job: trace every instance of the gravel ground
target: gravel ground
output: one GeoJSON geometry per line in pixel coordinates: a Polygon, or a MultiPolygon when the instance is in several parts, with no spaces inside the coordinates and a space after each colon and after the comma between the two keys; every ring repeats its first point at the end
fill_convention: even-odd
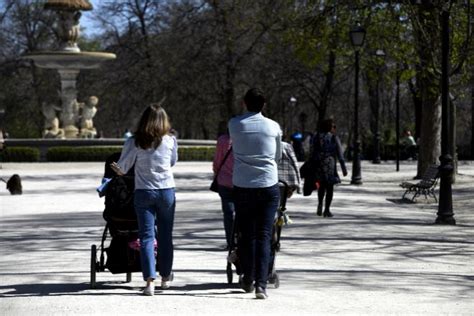
{"type": "Polygon", "coordinates": [[[169,290],[157,290],[154,298],[139,295],[143,284],[140,273],[134,273],[132,282],[126,283],[124,274],[113,275],[108,271],[97,273],[98,289],[89,289],[91,244],[99,244],[105,224],[102,215],[104,201],[95,192],[103,173],[103,163],[4,163],[0,172],[2,179],[17,173],[22,177],[24,195],[12,196],[3,188],[0,192],[0,314],[5,315],[103,315],[160,314],[164,315],[273,314],[323,315],[328,314],[371,314],[474,315],[474,237],[474,161],[460,164],[456,183],[453,187],[453,205],[457,226],[434,226],[438,204],[422,198],[416,203],[403,203],[400,199],[403,192],[398,183],[414,178],[416,167],[414,162],[402,162],[401,172],[396,172],[393,161],[375,165],[363,160],[362,168],[363,186],[351,186],[349,176],[336,188],[332,211],[336,217],[328,219],[315,216],[317,195],[306,197],[298,194],[287,201],[288,212],[294,222],[283,229],[280,251],[275,264],[281,281],[279,289],[269,288],[269,300],[255,300],[253,294],[246,294],[234,283],[228,285],[225,271],[226,257],[222,217],[218,195],[208,190],[211,179],[211,164],[207,162],[179,162],[174,169],[177,186],[177,205],[175,225],[175,280],[169,290]]]}

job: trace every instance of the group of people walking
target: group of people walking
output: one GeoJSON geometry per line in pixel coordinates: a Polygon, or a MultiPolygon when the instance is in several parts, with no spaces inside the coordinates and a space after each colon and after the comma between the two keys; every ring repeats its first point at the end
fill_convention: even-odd
{"type": "MultiPolygon", "coordinates": [[[[255,291],[256,298],[265,300],[268,296],[266,290],[269,271],[271,236],[276,212],[280,203],[279,177],[285,177],[290,188],[289,192],[300,191],[298,165],[291,145],[282,141],[282,134],[279,124],[263,115],[262,110],[266,103],[265,97],[259,89],[254,88],[247,91],[242,102],[246,114],[232,118],[228,123],[228,133],[224,133],[218,138],[213,170],[219,185],[218,191],[221,199],[227,247],[230,248],[235,215],[238,219],[236,223],[240,238],[238,242],[239,254],[243,272],[240,285],[244,291],[249,293],[255,291]]],[[[131,167],[135,165],[135,185],[134,204],[137,215],[141,244],[140,253],[143,277],[146,283],[143,295],[154,295],[155,283],[158,274],[155,270],[154,239],[158,239],[158,265],[162,288],[168,288],[172,279],[173,251],[172,234],[175,210],[175,184],[171,169],[177,160],[177,142],[175,137],[170,134],[170,125],[165,110],[158,104],[152,104],[143,112],[134,136],[127,139],[118,162],[111,165],[112,169],[119,175],[125,174],[131,167]],[[155,224],[157,228],[157,236],[155,236],[155,224]]],[[[325,198],[324,216],[331,217],[329,209],[332,199],[334,184],[340,182],[336,167],[336,160],[340,160],[343,174],[347,174],[342,156],[342,150],[339,140],[335,134],[335,126],[332,121],[325,121],[324,128],[314,137],[314,146],[310,159],[316,162],[314,189],[319,185],[317,214],[321,216],[323,199],[325,198]]]]}

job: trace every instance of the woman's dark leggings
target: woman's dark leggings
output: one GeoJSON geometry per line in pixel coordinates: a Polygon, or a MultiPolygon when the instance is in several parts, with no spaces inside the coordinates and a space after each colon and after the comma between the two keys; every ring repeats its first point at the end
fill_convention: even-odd
{"type": "Polygon", "coordinates": [[[323,202],[324,196],[326,196],[325,203],[325,211],[329,211],[330,207],[333,197],[334,184],[332,184],[321,182],[318,191],[318,208],[322,208],[322,204],[323,202]]]}

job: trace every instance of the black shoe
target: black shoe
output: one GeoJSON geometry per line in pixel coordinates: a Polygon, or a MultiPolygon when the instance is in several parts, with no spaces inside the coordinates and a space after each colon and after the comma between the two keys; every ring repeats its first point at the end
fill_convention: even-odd
{"type": "Polygon", "coordinates": [[[268,297],[267,292],[266,294],[266,289],[261,287],[257,287],[256,290],[255,295],[256,293],[256,298],[259,299],[267,299],[268,297]]]}
{"type": "Polygon", "coordinates": [[[330,217],[328,218],[333,217],[333,214],[329,211],[325,211],[323,215],[325,217],[330,217]]]}
{"type": "Polygon", "coordinates": [[[322,205],[318,205],[317,211],[316,215],[317,213],[317,216],[321,216],[322,214],[322,205]]]}
{"type": "Polygon", "coordinates": [[[250,293],[254,291],[254,287],[253,282],[246,282],[243,278],[240,283],[241,288],[247,293],[250,293]]]}

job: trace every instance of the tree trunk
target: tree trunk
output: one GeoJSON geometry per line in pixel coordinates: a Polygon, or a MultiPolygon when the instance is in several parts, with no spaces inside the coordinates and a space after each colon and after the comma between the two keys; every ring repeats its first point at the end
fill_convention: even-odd
{"type": "Polygon", "coordinates": [[[336,62],[336,55],[334,51],[330,51],[328,58],[328,69],[325,73],[325,79],[324,86],[320,94],[320,105],[318,109],[318,128],[320,128],[322,122],[325,118],[327,110],[329,104],[329,100],[332,93],[334,79],[336,62]]]}
{"type": "Polygon", "coordinates": [[[474,68],[473,70],[473,74],[471,78],[471,159],[474,160],[474,68]]]}
{"type": "Polygon", "coordinates": [[[368,147],[372,149],[371,151],[366,153],[366,157],[370,159],[374,159],[375,157],[374,153],[375,147],[375,139],[377,131],[377,127],[376,120],[378,107],[377,100],[377,81],[376,83],[377,78],[374,78],[367,74],[366,79],[368,96],[369,98],[370,111],[371,115],[370,116],[370,120],[369,124],[371,133],[371,138],[369,142],[370,145],[368,147]]]}
{"type": "Polygon", "coordinates": [[[235,114],[234,109],[235,91],[234,84],[236,73],[235,68],[231,65],[231,61],[228,61],[229,63],[226,68],[226,72],[225,95],[225,107],[221,109],[221,118],[227,119],[231,118],[235,114]]]}
{"type": "Polygon", "coordinates": [[[419,59],[419,63],[416,67],[417,74],[416,79],[417,90],[421,97],[422,110],[420,129],[419,153],[418,158],[417,178],[422,177],[430,164],[439,164],[439,159],[441,152],[441,103],[439,98],[440,92],[440,81],[435,71],[438,67],[434,56],[440,52],[438,45],[434,46],[431,43],[441,43],[440,36],[439,14],[434,7],[430,9],[419,8],[418,13],[418,18],[419,24],[415,24],[415,34],[418,55],[419,59]]]}
{"type": "Polygon", "coordinates": [[[414,83],[409,79],[408,84],[412,99],[414,107],[415,121],[415,126],[414,137],[417,143],[421,136],[421,128],[422,106],[422,99],[420,93],[421,73],[417,67],[416,82],[418,83],[414,83]]]}
{"type": "Polygon", "coordinates": [[[439,164],[439,159],[441,152],[441,105],[437,96],[430,94],[430,90],[433,91],[433,86],[428,83],[422,88],[423,102],[423,115],[421,119],[421,137],[419,142],[418,173],[417,177],[421,177],[425,172],[429,165],[434,164],[439,164]]]}

